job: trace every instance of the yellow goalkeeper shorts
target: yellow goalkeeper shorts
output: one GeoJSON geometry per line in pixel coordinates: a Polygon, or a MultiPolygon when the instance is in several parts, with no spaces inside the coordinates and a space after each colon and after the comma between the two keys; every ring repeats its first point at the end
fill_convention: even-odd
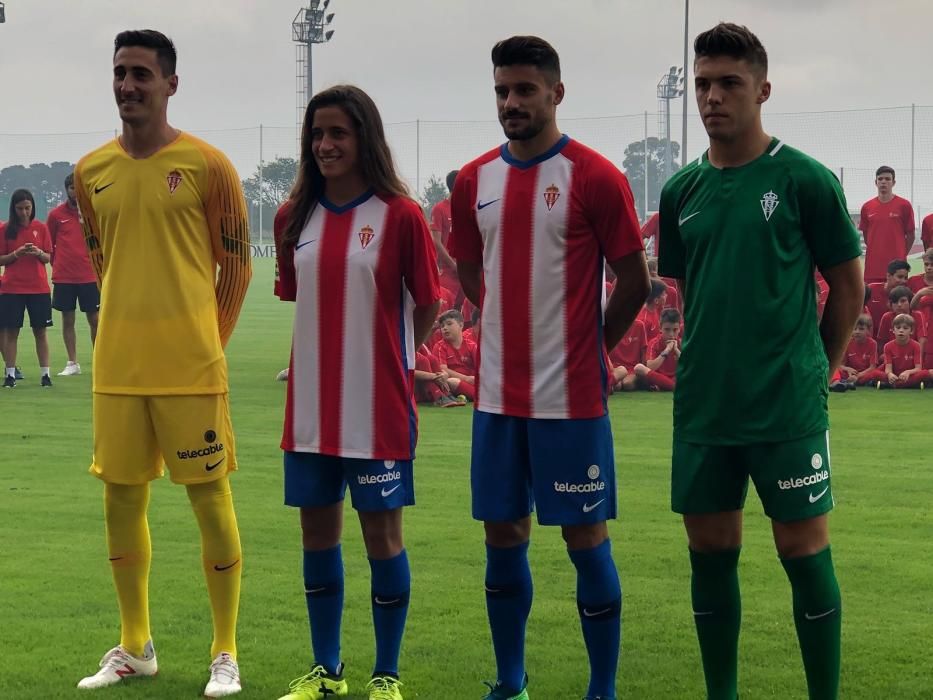
{"type": "Polygon", "coordinates": [[[162,476],[167,465],[173,483],[195,484],[213,481],[237,469],[235,447],[227,394],[138,396],[94,393],[93,398],[93,460],[89,472],[106,482],[127,485],[142,484],[162,476]]]}

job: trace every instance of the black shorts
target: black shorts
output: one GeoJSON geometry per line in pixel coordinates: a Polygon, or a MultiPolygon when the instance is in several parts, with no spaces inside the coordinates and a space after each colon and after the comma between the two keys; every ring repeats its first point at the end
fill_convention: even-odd
{"type": "Polygon", "coordinates": [[[31,328],[44,328],[53,326],[52,315],[51,297],[50,293],[32,294],[0,293],[0,328],[22,328],[24,319],[24,311],[28,311],[31,328]]]}
{"type": "Polygon", "coordinates": [[[76,310],[76,304],[80,306],[80,310],[85,313],[92,313],[98,311],[100,303],[100,294],[96,283],[55,283],[53,289],[52,308],[62,312],[72,312],[76,310]]]}

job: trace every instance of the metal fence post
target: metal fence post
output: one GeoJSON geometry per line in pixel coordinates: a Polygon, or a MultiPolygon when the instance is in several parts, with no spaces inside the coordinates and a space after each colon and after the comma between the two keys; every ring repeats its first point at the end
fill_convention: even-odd
{"type": "Polygon", "coordinates": [[[263,166],[264,162],[263,157],[263,126],[261,123],[259,126],[259,244],[262,245],[263,241],[263,194],[264,185],[263,166]]]}

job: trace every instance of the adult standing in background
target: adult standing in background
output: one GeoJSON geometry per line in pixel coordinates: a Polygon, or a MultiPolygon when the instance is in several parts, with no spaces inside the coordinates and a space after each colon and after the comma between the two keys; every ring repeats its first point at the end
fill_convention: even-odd
{"type": "Polygon", "coordinates": [[[887,265],[894,259],[907,259],[915,240],[915,225],[913,208],[909,201],[892,193],[896,182],[894,169],[888,166],[880,166],[876,172],[875,183],[878,193],[877,197],[867,201],[861,208],[859,227],[866,245],[864,280],[866,284],[885,281],[887,265]]]}

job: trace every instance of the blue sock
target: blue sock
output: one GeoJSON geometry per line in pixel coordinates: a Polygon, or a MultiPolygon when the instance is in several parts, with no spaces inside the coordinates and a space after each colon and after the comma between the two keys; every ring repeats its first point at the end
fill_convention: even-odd
{"type": "Polygon", "coordinates": [[[315,662],[324,666],[329,673],[336,673],[340,662],[340,633],[344,594],[344,574],[340,544],[331,549],[318,551],[305,551],[303,568],[306,599],[311,630],[311,639],[315,662]]]}
{"type": "Polygon", "coordinates": [[[618,573],[612,558],[609,539],[592,549],[569,551],[570,558],[577,570],[577,599],[583,635],[592,671],[587,696],[606,698],[615,698],[615,683],[619,656],[621,632],[621,603],[622,593],[618,573]]]}
{"type": "Polygon", "coordinates": [[[487,544],[487,561],[485,587],[487,609],[497,667],[497,680],[507,689],[518,692],[523,688],[525,676],[524,656],[526,623],[531,609],[533,594],[532,578],[527,556],[529,542],[508,548],[498,548],[487,544]]]}
{"type": "Polygon", "coordinates": [[[400,650],[409,604],[411,582],[409,563],[405,549],[391,559],[383,560],[369,559],[371,570],[372,609],[376,643],[376,659],[373,674],[398,676],[398,665],[400,650]]]}

